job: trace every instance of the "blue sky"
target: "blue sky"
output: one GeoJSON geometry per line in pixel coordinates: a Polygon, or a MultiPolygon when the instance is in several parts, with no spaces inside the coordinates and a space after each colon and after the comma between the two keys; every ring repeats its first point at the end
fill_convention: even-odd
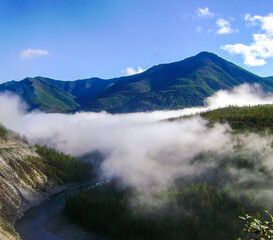
{"type": "Polygon", "coordinates": [[[273,7],[272,0],[253,1],[239,0],[221,1],[215,0],[123,0],[0,0],[0,82],[15,80],[20,80],[26,77],[42,76],[64,80],[72,80],[92,77],[111,78],[134,73],[151,67],[157,64],[178,61],[203,51],[210,51],[255,73],[262,76],[273,76],[273,7]]]}

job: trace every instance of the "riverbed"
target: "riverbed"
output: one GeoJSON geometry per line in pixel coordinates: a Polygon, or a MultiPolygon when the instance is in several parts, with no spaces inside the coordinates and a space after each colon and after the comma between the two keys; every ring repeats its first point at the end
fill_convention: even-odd
{"type": "MultiPolygon", "coordinates": [[[[65,197],[77,194],[80,190],[80,186],[68,187],[64,192],[62,192],[52,196],[47,200],[39,206],[31,209],[25,213],[24,217],[17,222],[15,226],[16,231],[20,234],[22,240],[69,240],[73,239],[82,240],[101,240],[105,239],[95,235],[82,229],[73,223],[72,223],[63,215],[63,211],[65,204],[65,197]]],[[[93,183],[89,183],[89,188],[98,185],[93,183]]]]}

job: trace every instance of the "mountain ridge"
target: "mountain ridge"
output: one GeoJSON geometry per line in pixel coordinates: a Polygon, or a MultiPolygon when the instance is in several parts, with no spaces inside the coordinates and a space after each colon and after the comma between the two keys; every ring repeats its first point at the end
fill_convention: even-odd
{"type": "Polygon", "coordinates": [[[0,85],[0,92],[9,91],[18,95],[27,102],[29,106],[29,110],[38,109],[48,112],[105,111],[112,113],[132,112],[175,109],[203,105],[204,99],[210,96],[216,91],[223,89],[229,90],[236,86],[245,83],[259,83],[265,91],[273,92],[273,81],[272,77],[264,78],[254,74],[210,52],[202,52],[196,55],[177,62],[160,64],[152,67],[141,73],[129,76],[124,76],[107,80],[99,78],[91,78],[72,81],[64,81],[41,77],[27,78],[17,82],[15,81],[7,82],[0,85]]]}

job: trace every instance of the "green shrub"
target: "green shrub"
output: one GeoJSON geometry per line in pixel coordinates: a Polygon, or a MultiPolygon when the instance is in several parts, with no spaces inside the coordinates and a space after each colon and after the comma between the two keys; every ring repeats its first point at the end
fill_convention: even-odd
{"type": "Polygon", "coordinates": [[[0,136],[1,138],[6,139],[8,135],[8,131],[5,127],[0,124],[0,136]]]}
{"type": "MultiPolygon", "coordinates": [[[[264,240],[268,240],[273,239],[273,218],[271,214],[267,211],[265,211],[265,212],[269,218],[269,220],[265,220],[263,221],[247,214],[246,213],[244,217],[240,216],[239,218],[243,220],[245,224],[243,229],[244,235],[243,240],[254,239],[264,240]]],[[[237,240],[242,240],[242,238],[238,238],[237,240]]]]}

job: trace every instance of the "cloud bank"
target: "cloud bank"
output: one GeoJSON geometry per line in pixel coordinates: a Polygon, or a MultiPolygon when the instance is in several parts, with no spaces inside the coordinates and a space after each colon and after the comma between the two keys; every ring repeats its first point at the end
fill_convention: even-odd
{"type": "MultiPolygon", "coordinates": [[[[70,154],[77,155],[83,154],[93,150],[100,149],[98,150],[107,149],[112,150],[119,146],[123,138],[119,135],[130,133],[130,129],[146,129],[154,124],[158,126],[160,120],[192,114],[210,109],[234,105],[241,106],[246,105],[269,104],[273,104],[273,96],[271,93],[265,94],[262,90],[259,85],[249,85],[245,84],[234,88],[232,91],[224,90],[219,91],[205,100],[205,107],[190,108],[174,111],[159,111],[139,113],[121,114],[111,114],[104,112],[99,113],[89,112],[81,112],[73,114],[49,114],[38,112],[24,113],[24,106],[18,97],[7,94],[0,95],[1,108],[0,111],[0,123],[13,130],[25,135],[30,139],[31,143],[39,142],[40,143],[46,143],[53,147],[70,154]]],[[[133,139],[134,135],[127,134],[133,139]]]]}
{"type": "MultiPolygon", "coordinates": [[[[228,134],[228,125],[217,125],[208,129],[206,121],[198,117],[175,122],[159,121],[172,117],[177,117],[228,105],[252,105],[268,103],[273,103],[273,96],[265,93],[257,86],[242,85],[230,91],[220,91],[206,100],[206,107],[198,108],[192,108],[176,111],[158,111],[146,113],[118,114],[114,115],[103,112],[99,113],[50,114],[38,112],[26,113],[21,112],[22,106],[18,98],[5,94],[0,96],[1,105],[6,107],[0,109],[0,122],[7,127],[27,136],[32,143],[46,144],[67,153],[78,156],[97,150],[105,154],[105,159],[102,165],[103,174],[108,178],[118,177],[124,182],[142,192],[149,193],[171,186],[179,177],[198,176],[213,168],[217,168],[220,160],[234,154],[234,144],[237,144],[232,134],[228,134]],[[193,164],[193,159],[202,154],[208,154],[205,162],[193,164]]],[[[272,138],[262,138],[256,135],[241,136],[241,142],[245,145],[244,152],[251,156],[263,149],[267,149],[261,159],[268,169],[273,169],[272,158],[273,154],[271,146],[272,138]]],[[[254,172],[242,172],[235,168],[230,167],[223,183],[224,187],[234,189],[234,185],[239,181],[244,182],[249,181],[249,176],[255,177],[258,173],[254,172]],[[229,178],[238,179],[233,183],[229,178]]],[[[272,196],[272,189],[267,190],[267,197],[272,196]]]]}
{"type": "Polygon", "coordinates": [[[271,13],[267,16],[260,16],[258,15],[252,16],[248,14],[245,16],[245,20],[248,26],[260,26],[260,32],[252,34],[253,41],[250,45],[246,45],[241,43],[233,44],[228,44],[221,47],[222,49],[227,51],[231,54],[242,55],[244,59],[244,64],[251,66],[262,66],[266,64],[266,60],[265,59],[273,57],[273,14],[271,13]]]}
{"type": "Polygon", "coordinates": [[[222,107],[226,105],[246,106],[251,105],[268,104],[272,104],[273,102],[273,94],[269,93],[265,94],[260,86],[261,85],[256,84],[252,85],[244,84],[237,87],[236,87],[231,91],[225,90],[221,90],[217,92],[212,96],[206,99],[205,102],[208,107],[212,106],[214,108],[218,108],[222,107]]]}

